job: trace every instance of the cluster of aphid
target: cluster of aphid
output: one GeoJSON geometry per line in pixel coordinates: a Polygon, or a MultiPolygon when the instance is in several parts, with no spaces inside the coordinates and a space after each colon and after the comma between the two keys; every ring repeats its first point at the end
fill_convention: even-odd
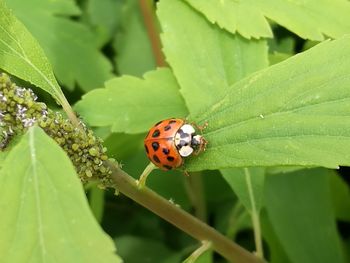
{"type": "Polygon", "coordinates": [[[85,182],[91,179],[100,179],[101,185],[108,186],[112,186],[112,182],[110,178],[111,171],[104,161],[108,159],[106,152],[106,148],[102,147],[102,140],[94,136],[93,132],[85,127],[82,123],[80,128],[74,126],[69,120],[65,119],[62,115],[47,108],[46,104],[36,101],[37,97],[31,89],[22,88],[11,82],[10,78],[4,73],[0,74],[0,150],[4,150],[11,140],[15,135],[24,133],[26,129],[36,124],[40,127],[64,149],[73,163],[82,181],[85,182]]]}

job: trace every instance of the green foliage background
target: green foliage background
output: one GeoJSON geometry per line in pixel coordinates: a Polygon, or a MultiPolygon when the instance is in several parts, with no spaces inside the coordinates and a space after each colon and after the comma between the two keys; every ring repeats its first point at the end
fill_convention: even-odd
{"type": "MultiPolygon", "coordinates": [[[[38,87],[52,95],[55,100],[65,105],[61,87],[71,105],[105,142],[109,155],[122,163],[124,170],[137,178],[148,162],[143,150],[143,137],[153,123],[168,117],[185,117],[200,124],[209,123],[204,135],[209,142],[206,152],[195,158],[186,161],[186,169],[195,173],[187,179],[179,172],[154,172],[146,184],[156,192],[199,217],[249,250],[254,251],[258,243],[254,239],[260,231],[265,258],[270,262],[308,263],[313,262],[350,262],[350,196],[348,170],[338,166],[350,166],[350,35],[350,2],[345,0],[299,1],[271,0],[220,1],[172,0],[149,1],[123,0],[29,0],[0,0],[0,68],[24,81],[23,86],[32,87],[47,104],[55,105],[38,87]],[[167,66],[157,67],[145,16],[141,9],[142,3],[151,6],[158,16],[154,28],[159,31],[167,66]]],[[[70,161],[61,149],[38,128],[31,128],[10,151],[1,153],[0,188],[0,208],[5,211],[0,220],[0,256],[4,262],[108,262],[163,262],[181,262],[198,246],[197,242],[123,196],[115,197],[113,192],[99,190],[94,183],[84,185],[90,205],[90,210],[70,161]],[[113,238],[119,256],[114,254],[113,238]]],[[[226,262],[219,255],[208,252],[195,262],[226,262]]]]}

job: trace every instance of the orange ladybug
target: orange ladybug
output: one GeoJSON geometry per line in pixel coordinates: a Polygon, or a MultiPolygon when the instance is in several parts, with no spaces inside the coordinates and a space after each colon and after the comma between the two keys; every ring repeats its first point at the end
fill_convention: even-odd
{"type": "MultiPolygon", "coordinates": [[[[202,136],[197,134],[193,125],[180,118],[173,118],[169,119],[163,120],[154,125],[150,130],[144,140],[144,144],[147,155],[151,162],[152,162],[158,167],[163,170],[169,170],[178,168],[182,166],[184,162],[184,158],[193,154],[196,155],[205,149],[207,142],[202,136]]],[[[204,129],[196,125],[195,125],[197,129],[201,130],[204,129]]]]}

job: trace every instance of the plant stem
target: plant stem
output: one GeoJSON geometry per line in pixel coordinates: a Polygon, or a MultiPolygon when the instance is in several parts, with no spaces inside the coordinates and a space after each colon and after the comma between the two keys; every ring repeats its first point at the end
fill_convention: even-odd
{"type": "Polygon", "coordinates": [[[183,261],[183,263],[193,263],[204,253],[211,248],[212,245],[211,242],[207,241],[202,241],[202,245],[191,254],[188,258],[183,261]]]}
{"type": "Polygon", "coordinates": [[[151,190],[146,187],[140,189],[134,179],[126,173],[120,169],[114,164],[110,163],[112,171],[112,178],[117,187],[118,191],[122,193],[148,209],[201,242],[206,240],[212,243],[212,248],[228,260],[232,262],[247,263],[261,263],[264,261],[233,242],[212,228],[193,216],[189,214],[151,190]]]}
{"type": "Polygon", "coordinates": [[[151,161],[146,167],[142,173],[138,181],[136,181],[138,185],[138,186],[140,189],[144,187],[146,185],[146,181],[148,177],[148,176],[153,170],[157,168],[151,161]]]}
{"type": "Polygon", "coordinates": [[[249,194],[250,200],[252,207],[252,209],[251,214],[253,227],[255,244],[256,248],[256,253],[258,257],[262,259],[264,258],[263,253],[262,239],[261,232],[260,222],[259,211],[257,211],[255,203],[255,199],[251,181],[251,174],[248,168],[244,168],[245,177],[249,194]]]}
{"type": "Polygon", "coordinates": [[[161,43],[156,25],[156,22],[153,10],[153,0],[140,0],[139,3],[144,22],[151,45],[153,53],[155,58],[156,64],[158,67],[162,67],[166,66],[166,64],[164,56],[162,52],[161,43]]]}

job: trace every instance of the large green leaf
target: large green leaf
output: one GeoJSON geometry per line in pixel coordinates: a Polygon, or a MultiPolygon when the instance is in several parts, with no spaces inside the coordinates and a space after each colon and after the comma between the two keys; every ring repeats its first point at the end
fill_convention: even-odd
{"type": "Polygon", "coordinates": [[[30,129],[8,155],[0,172],[0,210],[5,211],[0,218],[0,230],[1,234],[0,243],[1,262],[9,263],[34,262],[32,263],[50,262],[122,262],[115,253],[115,248],[111,239],[106,236],[96,222],[88,206],[84,193],[73,166],[63,150],[39,128],[35,127],[30,129]]]}
{"type": "Polygon", "coordinates": [[[350,222],[350,189],[346,182],[338,175],[334,172],[330,178],[331,197],[332,195],[333,206],[337,219],[350,222]]]}
{"type": "Polygon", "coordinates": [[[320,166],[335,168],[339,165],[350,165],[350,110],[349,106],[350,98],[350,36],[338,40],[325,42],[301,54],[256,73],[233,85],[227,93],[216,100],[213,105],[208,105],[197,120],[201,122],[208,121],[208,128],[203,132],[208,142],[206,151],[187,163],[187,168],[191,170],[214,169],[228,167],[264,166],[287,165],[320,166]]]}
{"type": "Polygon", "coordinates": [[[344,34],[350,33],[350,2],[342,0],[319,0],[297,1],[275,0],[246,0],[242,1],[230,0],[208,0],[204,1],[198,0],[185,0],[191,5],[206,16],[210,22],[215,23],[224,28],[232,33],[238,33],[247,38],[272,37],[272,32],[266,18],[273,20],[303,38],[314,40],[322,40],[327,36],[334,38],[340,37],[344,34]]]}
{"type": "MultiPolygon", "coordinates": [[[[80,11],[73,1],[69,0],[52,1],[42,0],[33,0],[29,1],[15,0],[5,0],[16,15],[25,25],[38,41],[45,51],[52,65],[57,78],[65,85],[72,90],[77,82],[85,91],[101,87],[105,80],[109,79],[112,75],[111,73],[112,67],[110,63],[101,53],[97,47],[97,42],[94,35],[90,32],[88,28],[82,24],[68,19],[72,15],[79,15],[80,11]]],[[[38,60],[41,56],[37,54],[38,60]]],[[[21,34],[16,30],[17,35],[21,34]]]]}
{"type": "Polygon", "coordinates": [[[185,99],[191,115],[195,115],[199,112],[208,110],[208,105],[213,105],[217,98],[221,97],[230,90],[230,85],[252,72],[267,66],[268,62],[267,57],[267,45],[264,40],[256,41],[249,41],[239,36],[235,36],[226,32],[211,24],[202,16],[196,12],[184,2],[179,0],[162,0],[158,6],[158,15],[163,31],[161,37],[164,47],[166,58],[172,68],[177,79],[181,87],[181,92],[185,99]]]}
{"type": "Polygon", "coordinates": [[[187,116],[187,110],[183,100],[179,93],[177,82],[169,69],[164,68],[149,72],[144,76],[144,80],[130,76],[125,76],[112,79],[106,83],[106,88],[92,91],[83,96],[82,100],[78,102],[75,108],[91,126],[112,126],[112,131],[116,132],[137,133],[146,131],[156,122],[162,119],[172,117],[181,117],[183,118],[187,116]]]}
{"type": "Polygon", "coordinates": [[[312,170],[303,170],[287,174],[271,175],[266,178],[266,205],[269,219],[275,232],[291,262],[300,263],[308,263],[312,262],[325,263],[331,262],[336,263],[344,261],[336,226],[334,212],[332,208],[329,184],[328,182],[330,174],[326,169],[314,169],[312,170]]]}
{"type": "Polygon", "coordinates": [[[64,96],[55,78],[50,65],[43,51],[37,42],[21,22],[17,20],[10,10],[6,7],[4,0],[0,0],[0,68],[43,89],[49,93],[59,101],[63,101],[64,96]]]}

